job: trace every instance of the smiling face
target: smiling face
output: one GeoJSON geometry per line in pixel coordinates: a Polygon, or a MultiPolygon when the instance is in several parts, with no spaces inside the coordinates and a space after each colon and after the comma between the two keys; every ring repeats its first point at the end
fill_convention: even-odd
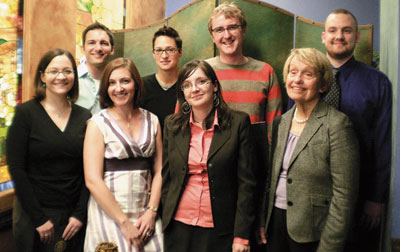
{"type": "Polygon", "coordinates": [[[339,13],[340,14],[330,14],[327,18],[325,24],[325,31],[321,35],[322,41],[326,49],[328,56],[333,59],[346,59],[350,58],[353,54],[354,49],[356,44],[360,39],[360,34],[357,30],[356,24],[354,20],[351,15],[339,13]]]}
{"type": "Polygon", "coordinates": [[[184,89],[183,92],[185,100],[191,105],[193,110],[202,110],[207,111],[207,110],[211,111],[213,104],[213,95],[218,89],[216,85],[214,85],[201,68],[196,68],[193,72],[187,79],[183,81],[181,87],[188,86],[189,88],[184,89]]]}
{"type": "Polygon", "coordinates": [[[135,94],[135,83],[129,70],[124,67],[119,67],[121,68],[117,68],[111,72],[109,80],[107,92],[111,100],[115,106],[127,106],[125,105],[132,106],[135,94]]]}
{"type": "Polygon", "coordinates": [[[46,84],[46,98],[52,95],[56,95],[67,96],[69,91],[71,90],[74,84],[74,75],[73,66],[69,58],[65,55],[61,55],[54,57],[48,65],[43,73],[41,73],[41,81],[46,84]]]}
{"type": "Polygon", "coordinates": [[[242,57],[243,55],[242,51],[243,41],[246,33],[246,29],[241,27],[237,29],[230,31],[226,28],[233,25],[241,25],[241,24],[238,18],[227,18],[222,14],[217,16],[212,19],[211,25],[212,33],[211,33],[213,41],[219,50],[221,57],[242,57]],[[220,28],[225,28],[225,30],[221,33],[214,32],[216,31],[214,30],[220,28]]]}
{"type": "Polygon", "coordinates": [[[168,53],[165,51],[161,52],[159,55],[153,52],[153,56],[157,65],[160,70],[167,71],[173,71],[178,69],[179,58],[180,59],[182,55],[182,50],[179,51],[179,50],[174,39],[170,37],[166,36],[160,36],[155,39],[154,44],[154,50],[164,50],[171,49],[175,52],[173,53],[168,53]]]}
{"type": "Polygon", "coordinates": [[[114,54],[114,49],[112,45],[111,47],[110,39],[108,35],[104,30],[98,29],[87,31],[85,43],[83,47],[83,50],[86,56],[87,64],[93,65],[98,67],[106,64],[110,56],[114,54]]]}
{"type": "Polygon", "coordinates": [[[286,86],[287,92],[289,97],[297,103],[306,104],[316,104],[319,100],[320,95],[323,91],[320,86],[320,73],[316,72],[314,67],[313,67],[307,62],[298,60],[295,56],[290,63],[286,80],[286,86]]]}

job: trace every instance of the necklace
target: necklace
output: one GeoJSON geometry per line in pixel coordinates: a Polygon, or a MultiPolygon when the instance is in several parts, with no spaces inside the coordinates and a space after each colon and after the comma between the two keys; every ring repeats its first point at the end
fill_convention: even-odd
{"type": "Polygon", "coordinates": [[[302,124],[306,123],[308,121],[309,117],[305,118],[306,119],[301,119],[297,118],[297,108],[296,106],[293,119],[297,122],[297,123],[302,124]]]}

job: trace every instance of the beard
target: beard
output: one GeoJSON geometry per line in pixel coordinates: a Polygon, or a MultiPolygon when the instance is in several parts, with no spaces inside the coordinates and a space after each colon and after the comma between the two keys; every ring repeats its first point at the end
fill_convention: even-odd
{"type": "Polygon", "coordinates": [[[353,47],[349,48],[343,48],[345,49],[338,52],[336,52],[336,51],[326,47],[326,51],[329,56],[334,59],[345,59],[353,55],[354,49],[355,49],[355,45],[354,43],[353,47]]]}

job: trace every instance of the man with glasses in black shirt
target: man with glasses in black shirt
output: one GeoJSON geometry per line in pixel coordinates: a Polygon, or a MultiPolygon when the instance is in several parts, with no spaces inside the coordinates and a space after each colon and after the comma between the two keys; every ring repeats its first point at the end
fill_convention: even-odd
{"type": "Polygon", "coordinates": [[[177,31],[171,27],[164,26],[155,33],[152,41],[153,47],[153,56],[157,65],[158,69],[157,73],[143,77],[144,86],[146,92],[142,107],[158,116],[162,130],[163,128],[164,118],[168,115],[173,113],[176,105],[176,81],[177,83],[179,69],[178,68],[179,60],[182,55],[182,41],[177,31]]]}

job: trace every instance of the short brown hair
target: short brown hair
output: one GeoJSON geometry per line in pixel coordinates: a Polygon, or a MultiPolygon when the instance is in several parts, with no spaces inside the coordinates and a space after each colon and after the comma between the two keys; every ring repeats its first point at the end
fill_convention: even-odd
{"type": "Polygon", "coordinates": [[[238,18],[238,19],[243,30],[247,27],[247,21],[243,11],[236,4],[232,3],[224,2],[214,9],[214,11],[212,12],[208,21],[208,29],[211,35],[212,31],[212,20],[216,17],[224,14],[225,18],[238,18]]]}
{"type": "Polygon", "coordinates": [[[44,54],[40,60],[35,74],[34,85],[35,94],[35,98],[39,100],[39,101],[43,100],[46,96],[46,88],[44,84],[41,79],[42,75],[45,71],[48,66],[53,59],[58,56],[65,55],[71,62],[74,74],[74,82],[71,90],[67,93],[67,97],[69,98],[71,102],[75,102],[79,95],[79,85],[77,69],[76,63],[74,58],[70,52],[63,49],[57,48],[49,51],[44,54]]]}
{"type": "Polygon", "coordinates": [[[85,46],[86,36],[89,31],[94,30],[102,30],[107,33],[108,36],[110,41],[111,47],[114,47],[114,37],[112,33],[109,28],[108,28],[104,25],[96,21],[96,22],[90,25],[85,28],[82,34],[82,38],[83,46],[85,46]]]}
{"type": "Polygon", "coordinates": [[[327,57],[321,52],[314,48],[299,48],[295,49],[292,49],[290,54],[287,59],[284,65],[283,73],[284,81],[286,84],[288,74],[290,70],[290,65],[293,59],[295,58],[305,63],[313,68],[316,72],[320,74],[320,88],[326,92],[331,86],[333,82],[333,75],[330,63],[327,57]]]}
{"type": "MultiPolygon", "coordinates": [[[[358,22],[356,18],[353,14],[353,13],[346,9],[338,9],[330,13],[327,17],[327,19],[330,15],[335,14],[343,14],[351,16],[354,21],[355,25],[355,30],[357,33],[358,29],[358,22]]],[[[326,23],[326,20],[325,21],[326,23]]]]}
{"type": "Polygon", "coordinates": [[[144,86],[141,78],[136,66],[133,61],[129,58],[124,58],[120,57],[113,60],[107,64],[103,72],[100,83],[100,88],[99,92],[100,100],[100,104],[101,108],[105,108],[115,106],[108,94],[109,80],[111,74],[115,69],[120,68],[125,68],[130,72],[131,76],[134,81],[134,87],[135,91],[133,101],[133,105],[132,103],[133,108],[138,108],[143,98],[144,94],[144,86]]]}

